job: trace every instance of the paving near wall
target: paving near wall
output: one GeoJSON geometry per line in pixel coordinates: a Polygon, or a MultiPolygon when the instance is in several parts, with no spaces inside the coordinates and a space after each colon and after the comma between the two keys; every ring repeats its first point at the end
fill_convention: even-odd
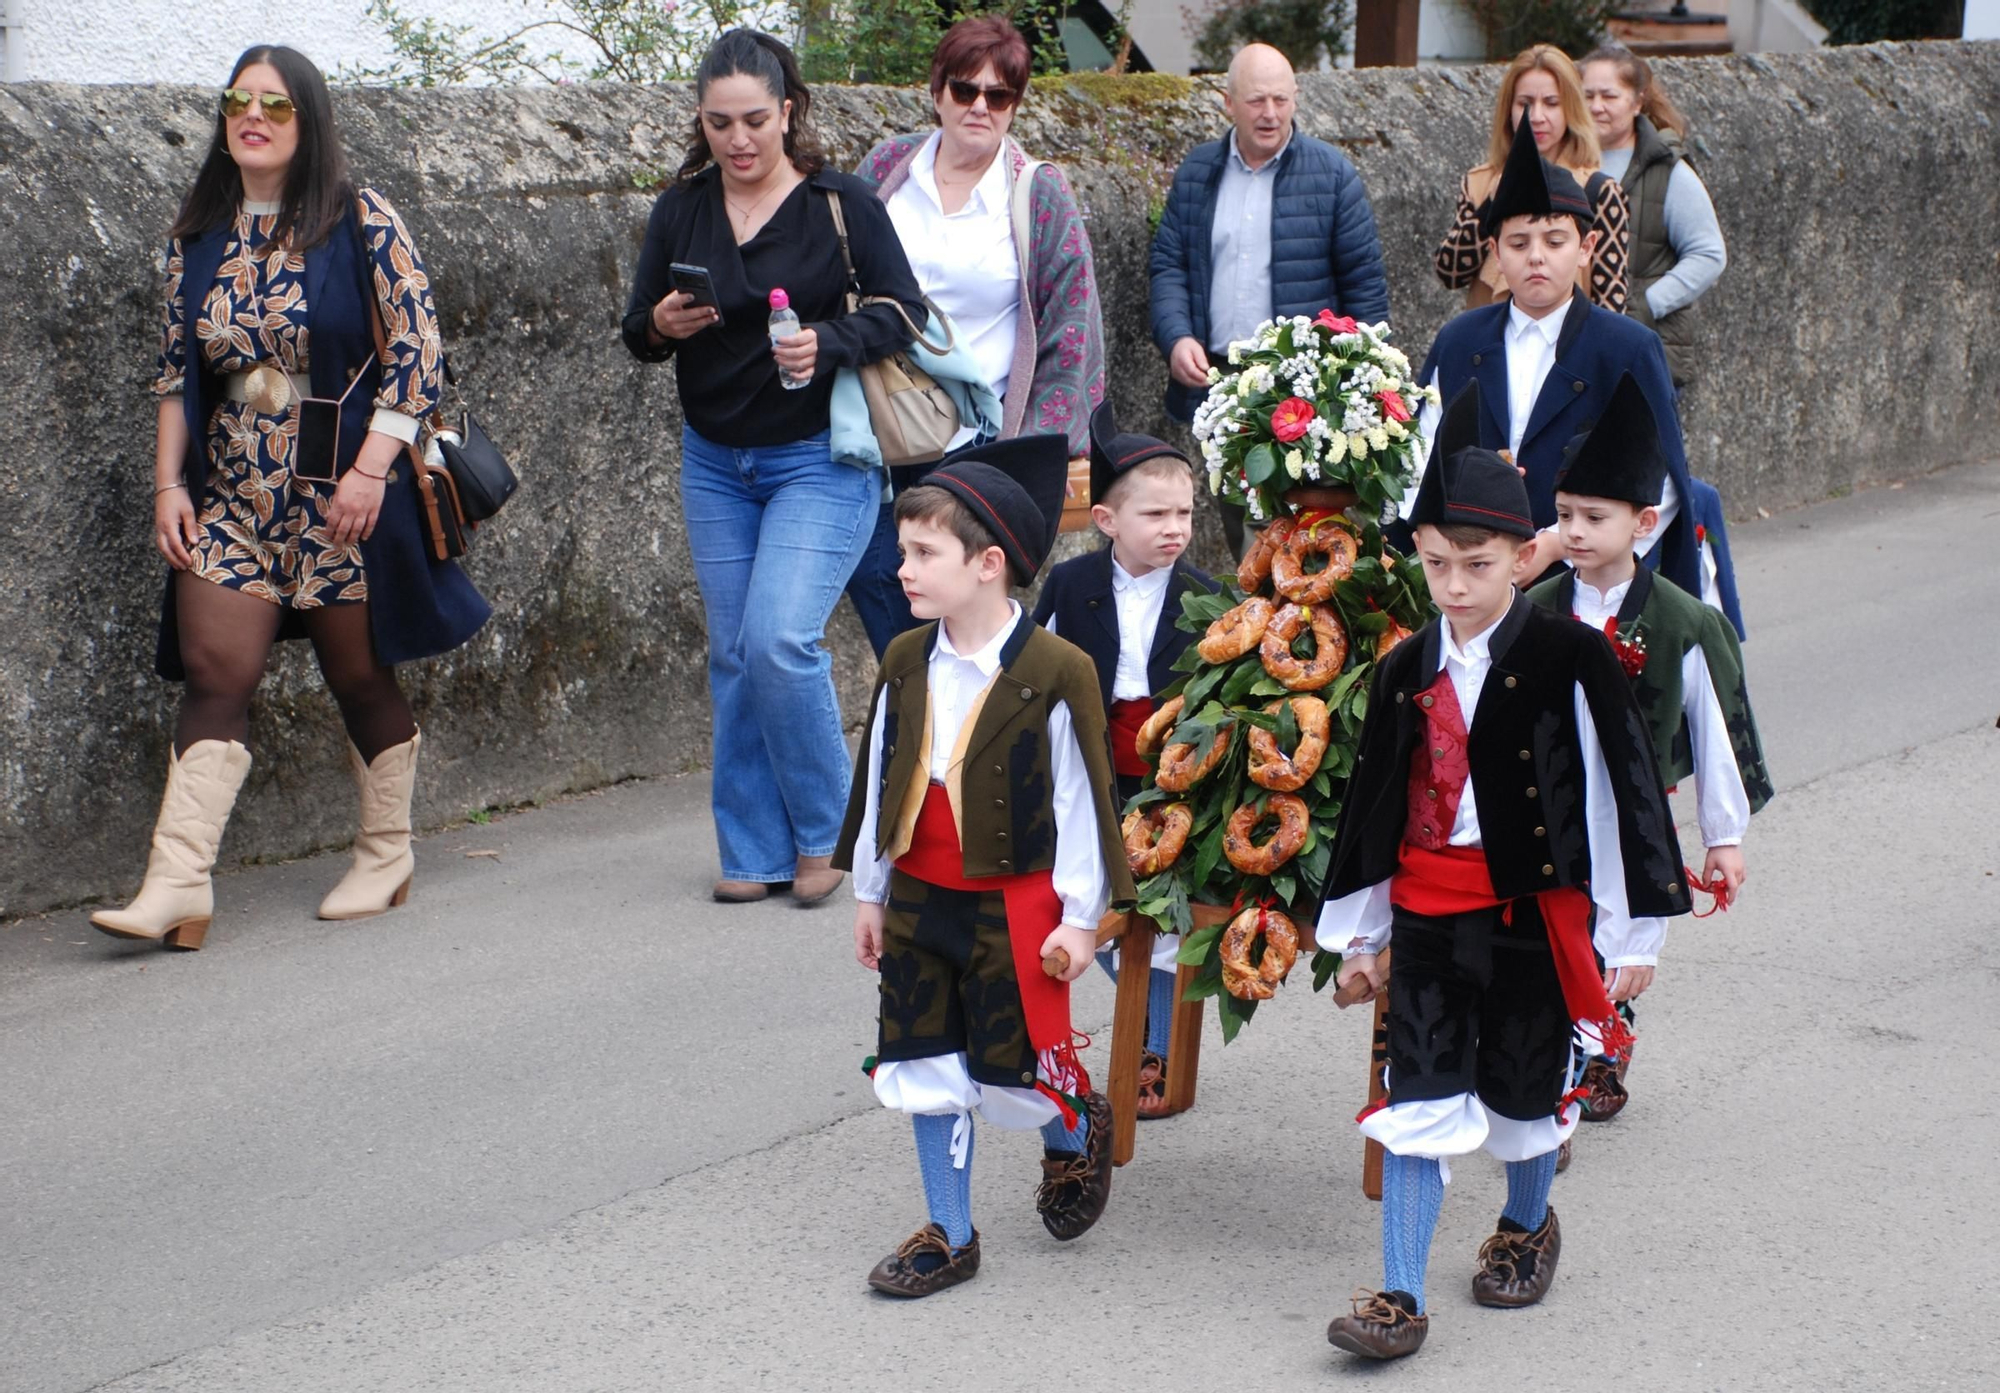
{"type": "MultiPolygon", "coordinates": [[[[469,568],[497,613],[473,644],[405,673],[427,735],[419,823],[706,763],[705,637],[677,500],[678,409],[670,370],[633,363],[616,330],[655,182],[678,165],[693,111],[687,90],[608,87],[340,92],[337,107],[356,170],[402,211],[428,263],[449,349],[479,412],[522,469],[524,492],[479,538],[469,568]]],[[[153,405],[147,391],[160,318],[162,237],[208,138],[210,89],[11,85],[0,97],[0,482],[0,916],[117,893],[136,884],[161,781],[176,692],[150,671],[162,566],[149,541],[153,405]]],[[[1684,402],[1691,463],[1741,516],[1993,454],[2000,421],[2000,43],[1899,45],[1660,63],[1657,70],[1695,126],[1694,151],[1730,239],[1730,270],[1699,307],[1703,376],[1684,402]]],[[[1145,258],[1151,222],[1181,154],[1224,130],[1218,91],[1203,82],[1152,76],[1039,82],[1013,128],[1031,152],[1064,162],[1089,214],[1110,344],[1112,395],[1132,428],[1162,430],[1163,370],[1147,336],[1145,258]]],[[[1498,69],[1325,73],[1301,82],[1301,126],[1347,151],[1368,183],[1386,251],[1398,338],[1415,358],[1457,303],[1429,270],[1463,169],[1481,157],[1498,69]]],[[[355,811],[337,718],[300,644],[284,646],[253,717],[254,769],[226,841],[224,860],[293,855],[346,841],[355,811]]],[[[921,92],[852,87],[821,91],[814,114],[838,161],[850,166],[877,136],[927,125],[921,92]]],[[[848,715],[858,718],[872,664],[845,606],[829,637],[848,715]]]]}

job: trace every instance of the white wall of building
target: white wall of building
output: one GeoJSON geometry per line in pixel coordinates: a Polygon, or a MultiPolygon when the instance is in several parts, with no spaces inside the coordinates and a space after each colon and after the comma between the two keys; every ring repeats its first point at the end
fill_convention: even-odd
{"type": "Polygon", "coordinates": [[[1739,53],[1762,52],[1804,52],[1822,46],[1827,33],[1795,0],[1730,0],[1727,9],[1729,34],[1733,49],[1739,53]]]}

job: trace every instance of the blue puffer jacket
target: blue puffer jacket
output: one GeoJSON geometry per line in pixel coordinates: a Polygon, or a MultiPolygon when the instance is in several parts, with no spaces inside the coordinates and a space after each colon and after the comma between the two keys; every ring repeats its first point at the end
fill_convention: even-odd
{"type": "MultiPolygon", "coordinates": [[[[1389,318],[1389,294],[1373,212],[1357,170],[1338,149],[1295,130],[1278,170],[1272,196],[1272,316],[1316,315],[1322,308],[1372,324],[1389,318]]],[[[1164,357],[1182,337],[1193,337],[1205,347],[1220,347],[1209,343],[1212,223],[1229,144],[1227,138],[1195,147],[1177,170],[1151,250],[1149,267],[1152,337],[1164,357]]],[[[1189,421],[1205,392],[1168,381],[1167,412],[1178,420],[1189,421]]]]}

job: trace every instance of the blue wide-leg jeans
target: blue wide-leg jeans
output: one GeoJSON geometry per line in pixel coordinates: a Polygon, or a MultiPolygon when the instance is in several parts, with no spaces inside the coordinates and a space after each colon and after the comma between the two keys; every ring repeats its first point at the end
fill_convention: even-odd
{"type": "Polygon", "coordinates": [[[843,820],[851,773],[832,676],[832,659],[822,644],[826,623],[875,528],[883,482],[881,469],[862,470],[832,461],[826,431],[790,444],[741,448],[719,445],[684,426],[680,495],[709,637],[708,673],[713,717],[712,803],[723,879],[768,883],[792,880],[797,857],[831,855],[843,820]]]}

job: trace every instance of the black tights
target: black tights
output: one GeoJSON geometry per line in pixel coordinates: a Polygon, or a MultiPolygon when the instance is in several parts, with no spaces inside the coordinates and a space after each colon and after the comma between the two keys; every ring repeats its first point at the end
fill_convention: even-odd
{"type": "MultiPolygon", "coordinates": [[[[177,755],[203,739],[248,742],[249,707],[278,631],[281,612],[276,604],[183,572],[176,576],[176,608],[186,685],[174,739],[177,755]]],[[[346,731],[365,762],[414,736],[416,724],[391,668],[376,661],[366,602],[324,606],[304,612],[304,622],[324,679],[341,710],[346,731]]]]}

